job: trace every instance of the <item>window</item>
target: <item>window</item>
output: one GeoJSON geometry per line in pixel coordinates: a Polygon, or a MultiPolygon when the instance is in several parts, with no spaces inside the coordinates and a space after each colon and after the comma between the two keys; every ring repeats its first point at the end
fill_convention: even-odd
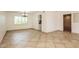
{"type": "Polygon", "coordinates": [[[14,24],[26,24],[27,22],[27,17],[15,16],[14,19],[14,24]]]}

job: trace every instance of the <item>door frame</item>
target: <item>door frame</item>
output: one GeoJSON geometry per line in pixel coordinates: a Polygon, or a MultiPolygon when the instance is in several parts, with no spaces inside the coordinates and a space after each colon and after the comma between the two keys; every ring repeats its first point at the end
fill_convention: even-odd
{"type": "Polygon", "coordinates": [[[39,17],[38,23],[40,28],[39,30],[42,31],[42,14],[38,15],[39,17]],[[41,22],[39,25],[40,20],[41,22]]]}
{"type": "Polygon", "coordinates": [[[71,16],[70,23],[70,31],[67,31],[71,33],[72,31],[72,14],[63,14],[63,33],[65,31],[64,28],[65,30],[64,25],[65,22],[64,21],[64,16],[70,15],[71,16]]]}

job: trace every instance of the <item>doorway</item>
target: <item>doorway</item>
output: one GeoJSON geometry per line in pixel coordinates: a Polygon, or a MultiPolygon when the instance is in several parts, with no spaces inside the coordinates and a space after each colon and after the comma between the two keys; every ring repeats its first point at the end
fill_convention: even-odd
{"type": "Polygon", "coordinates": [[[71,14],[67,14],[63,15],[63,31],[70,32],[71,32],[71,14]]]}
{"type": "Polygon", "coordinates": [[[41,32],[42,28],[42,15],[39,15],[39,29],[41,32]]]}

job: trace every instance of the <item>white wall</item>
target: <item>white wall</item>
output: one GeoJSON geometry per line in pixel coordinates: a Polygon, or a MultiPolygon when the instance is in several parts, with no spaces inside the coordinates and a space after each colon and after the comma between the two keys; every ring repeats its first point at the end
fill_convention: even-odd
{"type": "Polygon", "coordinates": [[[46,30],[47,32],[51,32],[57,30],[57,21],[56,23],[57,19],[56,14],[57,13],[49,11],[47,12],[46,12],[45,16],[46,14],[46,22],[47,20],[46,24],[47,22],[46,26],[46,30]]]}
{"type": "Polygon", "coordinates": [[[79,13],[73,13],[72,16],[73,14],[72,26],[72,32],[75,33],[79,33],[79,13]]]}
{"type": "Polygon", "coordinates": [[[63,30],[63,15],[66,14],[71,14],[72,16],[71,22],[73,23],[71,23],[72,33],[79,33],[79,11],[62,11],[58,13],[60,14],[59,15],[58,19],[62,21],[57,21],[61,24],[57,24],[60,26],[57,27],[60,27],[60,30],[63,30]]]}
{"type": "Polygon", "coordinates": [[[12,30],[21,29],[25,29],[33,27],[32,26],[32,21],[30,20],[33,20],[29,18],[31,18],[31,14],[28,15],[28,19],[27,24],[19,25],[14,24],[14,16],[20,16],[22,14],[16,13],[7,13],[7,30],[12,30]]]}
{"type": "MultiPolygon", "coordinates": [[[[45,15],[46,17],[45,13],[41,12],[42,11],[39,11],[29,14],[31,22],[32,22],[32,28],[38,30],[40,30],[44,32],[46,31],[46,21],[45,17],[46,19],[45,15]],[[39,22],[39,15],[42,15],[42,23],[40,26],[39,22]],[[41,28],[39,27],[41,26],[41,28]]],[[[29,20],[29,19],[28,18],[28,20],[29,20]]]]}
{"type": "Polygon", "coordinates": [[[56,11],[47,11],[43,12],[39,11],[35,13],[32,13],[30,16],[32,17],[30,18],[32,22],[32,28],[39,30],[40,27],[38,26],[40,26],[38,22],[39,21],[38,16],[41,15],[42,15],[42,23],[41,27],[42,27],[41,31],[46,32],[50,32],[54,31],[59,30],[63,31],[63,14],[71,13],[70,12],[56,11]]]}
{"type": "MultiPolygon", "coordinates": [[[[41,15],[42,15],[42,23],[41,27],[42,27],[41,31],[46,32],[50,32],[58,30],[63,30],[63,14],[64,12],[48,11],[44,12],[40,11],[36,11],[38,12],[30,13],[28,16],[28,20],[27,24],[21,25],[15,25],[14,22],[14,16],[19,15],[21,14],[15,13],[7,13],[7,30],[11,30],[22,29],[33,28],[39,30],[40,30],[40,26],[38,22],[39,22],[38,16],[41,15]]],[[[65,13],[67,13],[66,11],[65,13]]]]}
{"type": "Polygon", "coordinates": [[[7,30],[16,30],[16,29],[28,29],[28,28],[33,28],[39,30],[41,28],[39,27],[40,26],[38,22],[39,22],[39,19],[38,18],[39,15],[42,15],[42,24],[41,27],[42,27],[41,31],[43,31],[43,32],[52,32],[52,31],[60,30],[63,31],[63,16],[64,14],[72,14],[72,32],[74,32],[74,33],[79,33],[79,27],[78,27],[79,23],[73,23],[73,19],[75,19],[77,17],[78,20],[79,15],[76,16],[76,15],[74,16],[73,13],[79,13],[79,12],[76,11],[74,12],[74,11],[46,11],[47,12],[37,11],[37,12],[31,13],[28,15],[28,21],[27,24],[24,24],[24,25],[16,25],[14,24],[14,16],[16,16],[16,15],[21,15],[17,13],[7,13],[7,30]],[[75,17],[75,18],[74,17],[75,17]]]}
{"type": "Polygon", "coordinates": [[[57,30],[61,30],[62,32],[63,28],[63,18],[62,13],[55,11],[47,11],[43,14],[44,16],[43,23],[44,21],[43,25],[44,29],[42,30],[45,32],[52,32],[57,30]]]}
{"type": "MultiPolygon", "coordinates": [[[[32,24],[32,28],[39,30],[40,30],[39,19],[39,15],[42,15],[42,12],[38,11],[39,12],[32,13],[32,18],[31,18],[33,23],[32,24]]],[[[42,25],[41,26],[42,28],[42,25]]]]}
{"type": "Polygon", "coordinates": [[[4,12],[0,12],[0,43],[3,38],[6,32],[6,21],[5,17],[6,19],[6,14],[4,12]]]}
{"type": "MultiPolygon", "coordinates": [[[[50,17],[49,18],[47,14],[49,13],[38,11],[34,13],[33,12],[30,16],[32,17],[30,18],[32,22],[32,28],[35,29],[40,30],[40,27],[41,25],[41,31],[44,32],[48,32],[48,28],[50,27],[48,23],[51,23],[49,22],[48,21],[48,20],[50,17]],[[40,25],[39,24],[39,15],[42,15],[42,24],[40,25]]],[[[50,30],[49,29],[49,31],[50,31],[50,30]]]]}
{"type": "MultiPolygon", "coordinates": [[[[27,24],[21,25],[15,25],[14,22],[14,16],[18,16],[22,14],[16,13],[10,13],[12,12],[8,13],[7,14],[7,30],[11,30],[22,29],[34,28],[35,29],[40,30],[40,27],[38,22],[39,22],[38,16],[43,14],[41,13],[43,12],[38,11],[37,12],[29,13],[28,15],[28,19],[27,24]]],[[[42,26],[41,25],[41,27],[42,27],[42,26]]]]}
{"type": "MultiPolygon", "coordinates": [[[[39,22],[38,16],[41,15],[42,15],[42,23],[41,27],[42,27],[41,31],[44,32],[51,32],[57,30],[59,30],[61,28],[57,26],[59,26],[58,22],[59,18],[58,19],[59,15],[55,12],[50,11],[44,12],[39,11],[35,13],[33,13],[31,14],[31,18],[30,18],[32,22],[32,28],[39,30],[40,27],[38,26],[40,26],[38,22],[39,22]]],[[[61,24],[61,23],[60,22],[60,24],[61,24]]]]}
{"type": "Polygon", "coordinates": [[[72,29],[72,32],[75,33],[79,33],[79,14],[75,14],[75,13],[79,13],[79,11],[48,11],[43,14],[44,16],[44,17],[43,21],[44,19],[43,23],[44,21],[43,25],[44,29],[43,27],[43,32],[50,32],[54,31],[59,30],[63,31],[63,15],[66,14],[71,14],[72,16],[72,27],[71,25],[72,29]],[[76,20],[76,22],[73,21],[76,20]]]}

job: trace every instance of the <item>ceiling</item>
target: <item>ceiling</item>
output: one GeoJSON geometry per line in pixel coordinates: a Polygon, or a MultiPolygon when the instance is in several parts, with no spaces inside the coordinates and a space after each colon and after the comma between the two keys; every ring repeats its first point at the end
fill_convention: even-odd
{"type": "Polygon", "coordinates": [[[24,13],[22,12],[30,13],[30,11],[6,11],[4,12],[13,13],[24,13]]]}
{"type": "Polygon", "coordinates": [[[11,13],[22,13],[26,12],[27,14],[37,12],[35,11],[6,11],[4,12],[11,13]]]}

